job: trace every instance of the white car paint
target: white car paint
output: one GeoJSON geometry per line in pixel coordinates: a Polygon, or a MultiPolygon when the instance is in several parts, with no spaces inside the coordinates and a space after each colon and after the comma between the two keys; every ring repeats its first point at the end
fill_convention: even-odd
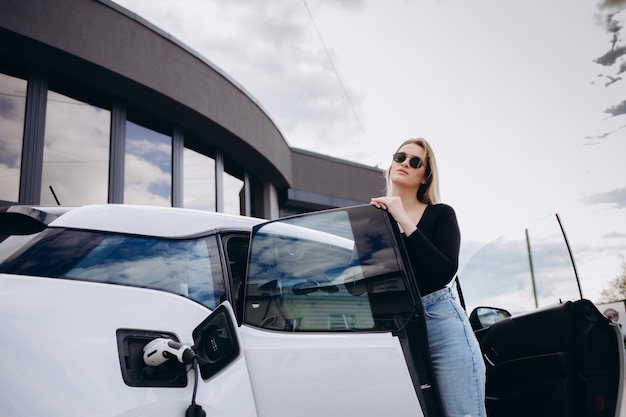
{"type": "Polygon", "coordinates": [[[249,231],[254,225],[264,222],[262,219],[187,209],[175,209],[164,207],[117,205],[93,205],[74,208],[50,223],[49,227],[62,227],[123,233],[172,238],[190,236],[219,230],[226,227],[232,230],[244,230],[249,231]]]}
{"type": "MultiPolygon", "coordinates": [[[[183,343],[192,344],[192,330],[211,312],[199,304],[171,293],[146,289],[76,281],[0,274],[0,326],[5,336],[0,357],[3,384],[11,384],[0,389],[0,415],[5,416],[161,416],[184,416],[192,396],[193,373],[189,371],[187,388],[171,388],[129,387],[123,383],[115,331],[119,328],[133,328],[175,332],[183,343]]],[[[256,416],[245,356],[241,355],[228,369],[209,381],[199,385],[197,395],[208,415],[233,416],[256,416]]]]}
{"type": "Polygon", "coordinates": [[[389,414],[391,404],[394,416],[423,416],[398,339],[389,333],[363,334],[282,333],[265,331],[243,326],[241,334],[253,389],[260,417],[292,415],[293,410],[302,410],[300,415],[314,416],[325,415],[331,410],[333,415],[348,416],[374,417],[389,414]]]}

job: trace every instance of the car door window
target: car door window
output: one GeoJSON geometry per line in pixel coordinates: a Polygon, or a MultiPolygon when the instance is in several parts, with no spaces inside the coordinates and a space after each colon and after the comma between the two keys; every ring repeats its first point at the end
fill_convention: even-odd
{"type": "Polygon", "coordinates": [[[389,223],[382,217],[388,214],[365,205],[359,209],[325,211],[320,213],[298,216],[264,224],[253,231],[245,293],[245,323],[259,327],[283,331],[372,331],[396,329],[404,324],[414,308],[410,292],[406,284],[406,274],[396,248],[390,238],[389,223]]]}
{"type": "Polygon", "coordinates": [[[549,216],[533,223],[526,228],[507,233],[484,247],[473,256],[459,273],[459,278],[468,312],[479,306],[487,306],[503,308],[514,314],[565,301],[581,298],[579,283],[573,261],[570,255],[564,233],[556,216],[549,216]]]}

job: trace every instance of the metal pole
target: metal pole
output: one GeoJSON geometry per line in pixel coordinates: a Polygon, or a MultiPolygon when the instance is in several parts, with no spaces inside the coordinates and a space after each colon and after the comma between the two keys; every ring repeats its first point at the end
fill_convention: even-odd
{"type": "Polygon", "coordinates": [[[531,249],[530,244],[528,229],[525,229],[527,248],[531,277],[532,286],[533,290],[533,295],[535,304],[535,308],[538,308],[538,302],[536,286],[535,282],[534,269],[533,265],[531,249]]]}

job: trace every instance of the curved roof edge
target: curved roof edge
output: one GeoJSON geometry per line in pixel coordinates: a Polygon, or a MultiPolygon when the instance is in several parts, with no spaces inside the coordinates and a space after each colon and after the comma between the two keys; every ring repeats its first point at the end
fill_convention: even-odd
{"type": "Polygon", "coordinates": [[[143,19],[109,0],[3,0],[0,4],[0,29],[4,28],[2,53],[36,65],[112,97],[124,100],[129,107],[148,111],[163,119],[179,125],[195,136],[196,145],[217,147],[229,155],[236,155],[239,163],[249,168],[250,173],[263,182],[270,182],[279,188],[288,188],[292,180],[291,150],[273,119],[248,92],[203,56],[143,19]]]}
{"type": "Polygon", "coordinates": [[[174,36],[155,25],[139,15],[127,9],[111,0],[95,0],[121,13],[143,25],[164,38],[177,45],[209,66],[217,72],[228,81],[240,90],[261,109],[279,132],[289,147],[279,126],[274,120],[268,110],[244,87],[216,64],[196,50],[174,36]]]}

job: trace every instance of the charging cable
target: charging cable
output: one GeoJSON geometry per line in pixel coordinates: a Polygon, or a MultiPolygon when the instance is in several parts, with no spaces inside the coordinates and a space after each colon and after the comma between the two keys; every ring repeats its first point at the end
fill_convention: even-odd
{"type": "Polygon", "coordinates": [[[145,345],[143,349],[143,355],[144,363],[149,366],[158,366],[169,360],[174,358],[179,362],[183,364],[191,364],[194,372],[194,385],[191,403],[186,412],[185,417],[206,417],[206,413],[199,404],[196,404],[196,396],[200,375],[197,357],[192,347],[188,346],[167,338],[157,338],[145,345]]]}

